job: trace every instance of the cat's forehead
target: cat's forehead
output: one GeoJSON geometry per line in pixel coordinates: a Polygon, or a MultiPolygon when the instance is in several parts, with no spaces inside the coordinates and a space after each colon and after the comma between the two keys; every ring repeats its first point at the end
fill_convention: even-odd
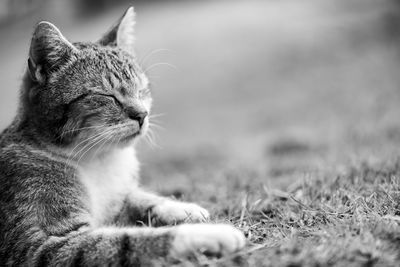
{"type": "Polygon", "coordinates": [[[117,89],[122,87],[127,90],[140,90],[148,87],[149,82],[146,76],[138,64],[134,56],[120,49],[100,46],[92,43],[79,43],[79,48],[86,62],[90,64],[91,69],[96,72],[101,76],[101,81],[104,89],[109,90],[117,89]]]}
{"type": "Polygon", "coordinates": [[[108,71],[103,72],[101,76],[102,81],[102,89],[110,91],[119,90],[123,90],[129,93],[129,92],[133,94],[134,92],[139,91],[148,87],[149,82],[147,78],[144,74],[140,73],[132,75],[129,71],[123,70],[122,72],[118,72],[108,71]]]}

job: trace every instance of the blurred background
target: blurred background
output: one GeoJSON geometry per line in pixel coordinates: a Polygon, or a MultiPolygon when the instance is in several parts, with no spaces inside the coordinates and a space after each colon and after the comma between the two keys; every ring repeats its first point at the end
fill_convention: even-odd
{"type": "Polygon", "coordinates": [[[220,170],[251,170],[268,183],[289,184],[306,172],[322,170],[333,163],[343,164],[365,154],[372,159],[388,154],[393,154],[400,140],[400,0],[209,0],[141,1],[89,0],[64,1],[60,0],[0,0],[0,75],[1,79],[0,112],[0,129],[4,129],[15,115],[21,78],[25,69],[30,38],[35,24],[41,20],[52,21],[70,41],[96,40],[119,18],[129,5],[134,5],[137,13],[136,35],[137,39],[136,51],[153,84],[154,114],[161,114],[155,121],[165,129],[155,128],[154,144],[140,143],[138,156],[142,159],[144,182],[159,186],[184,187],[193,180],[201,183],[218,179],[220,170]]]}

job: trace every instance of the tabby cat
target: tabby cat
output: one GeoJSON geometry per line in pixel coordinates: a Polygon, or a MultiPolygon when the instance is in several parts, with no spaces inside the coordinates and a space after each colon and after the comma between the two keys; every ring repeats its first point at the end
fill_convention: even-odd
{"type": "Polygon", "coordinates": [[[221,255],[235,252],[244,246],[245,240],[241,232],[229,225],[205,223],[209,216],[208,211],[195,204],[182,202],[158,196],[141,188],[138,181],[138,163],[135,155],[134,142],[145,134],[149,124],[149,114],[152,102],[148,80],[136,60],[132,48],[134,44],[133,27],[135,23],[135,13],[131,6],[111,30],[96,42],[69,42],[53,24],[44,21],[37,25],[31,41],[27,70],[23,78],[18,113],[11,125],[0,135],[0,266],[143,266],[152,265],[156,259],[180,259],[199,252],[221,255]],[[138,223],[157,222],[157,227],[147,227],[138,223]]]}

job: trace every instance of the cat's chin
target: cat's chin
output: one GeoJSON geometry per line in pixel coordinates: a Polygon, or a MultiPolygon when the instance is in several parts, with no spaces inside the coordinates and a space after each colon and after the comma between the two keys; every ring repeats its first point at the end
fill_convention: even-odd
{"type": "Polygon", "coordinates": [[[129,133],[127,134],[119,140],[118,145],[119,146],[125,146],[133,144],[135,141],[145,134],[145,129],[141,128],[140,130],[134,133],[129,133]]]}
{"type": "Polygon", "coordinates": [[[130,124],[130,125],[119,132],[118,146],[124,146],[129,145],[139,138],[140,137],[144,135],[147,129],[147,127],[146,126],[140,127],[137,126],[139,125],[130,124]]]}
{"type": "Polygon", "coordinates": [[[136,134],[132,134],[124,137],[120,140],[118,145],[122,145],[123,146],[128,145],[132,143],[139,137],[139,133],[134,133],[136,134]]]}

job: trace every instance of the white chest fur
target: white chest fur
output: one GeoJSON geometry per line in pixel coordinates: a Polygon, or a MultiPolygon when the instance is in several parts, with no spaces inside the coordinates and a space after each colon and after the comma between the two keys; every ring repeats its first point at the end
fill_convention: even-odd
{"type": "Polygon", "coordinates": [[[137,184],[139,166],[133,146],[128,148],[116,149],[107,153],[107,154],[84,163],[79,168],[79,177],[82,183],[86,188],[88,194],[93,222],[94,225],[99,225],[106,221],[110,217],[114,215],[120,209],[123,202],[128,193],[133,191],[137,184]]]}

